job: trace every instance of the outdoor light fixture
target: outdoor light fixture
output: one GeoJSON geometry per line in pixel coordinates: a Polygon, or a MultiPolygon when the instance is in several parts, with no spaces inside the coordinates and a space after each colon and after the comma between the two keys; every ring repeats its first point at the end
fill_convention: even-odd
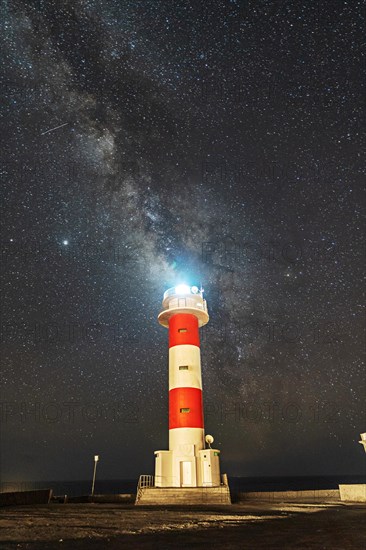
{"type": "Polygon", "coordinates": [[[185,284],[181,284],[177,286],[176,285],[175,290],[176,294],[190,294],[191,292],[191,290],[189,286],[185,284]]]}

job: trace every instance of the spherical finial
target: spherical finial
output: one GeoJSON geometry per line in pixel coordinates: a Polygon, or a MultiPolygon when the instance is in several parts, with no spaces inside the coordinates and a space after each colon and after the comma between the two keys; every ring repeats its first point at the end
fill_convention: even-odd
{"type": "Polygon", "coordinates": [[[210,446],[208,447],[211,448],[211,445],[214,441],[214,439],[212,435],[207,434],[205,438],[206,443],[210,446]]]}

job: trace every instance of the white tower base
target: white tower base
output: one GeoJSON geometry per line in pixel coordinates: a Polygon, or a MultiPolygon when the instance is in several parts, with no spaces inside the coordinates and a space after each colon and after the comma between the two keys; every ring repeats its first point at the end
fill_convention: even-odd
{"type": "Polygon", "coordinates": [[[195,445],[185,445],[183,450],[182,448],[178,451],[155,451],[155,487],[217,487],[221,486],[219,457],[220,451],[213,449],[207,449],[199,450],[196,456],[194,450],[195,445]]]}

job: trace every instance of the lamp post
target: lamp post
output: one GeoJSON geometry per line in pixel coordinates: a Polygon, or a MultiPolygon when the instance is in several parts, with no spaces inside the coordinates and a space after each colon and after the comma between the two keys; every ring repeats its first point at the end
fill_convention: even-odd
{"type": "Polygon", "coordinates": [[[94,490],[95,484],[96,472],[97,464],[99,460],[99,455],[94,455],[94,468],[93,475],[92,488],[91,495],[94,496],[94,490]]]}

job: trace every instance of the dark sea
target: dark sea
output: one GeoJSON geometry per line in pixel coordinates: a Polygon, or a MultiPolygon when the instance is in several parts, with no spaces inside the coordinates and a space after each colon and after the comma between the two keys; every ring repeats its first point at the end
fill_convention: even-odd
{"type": "MultiPolygon", "coordinates": [[[[358,475],[338,475],[336,476],[272,477],[229,477],[229,484],[232,497],[235,499],[239,492],[260,491],[308,490],[337,489],[339,484],[351,484],[366,483],[366,476],[358,475]]],[[[55,496],[76,496],[89,495],[91,492],[91,480],[82,480],[80,481],[46,481],[24,482],[6,482],[0,483],[0,492],[22,491],[51,488],[55,496]]],[[[109,494],[136,493],[138,479],[128,480],[97,480],[95,486],[95,494],[109,494]]]]}

